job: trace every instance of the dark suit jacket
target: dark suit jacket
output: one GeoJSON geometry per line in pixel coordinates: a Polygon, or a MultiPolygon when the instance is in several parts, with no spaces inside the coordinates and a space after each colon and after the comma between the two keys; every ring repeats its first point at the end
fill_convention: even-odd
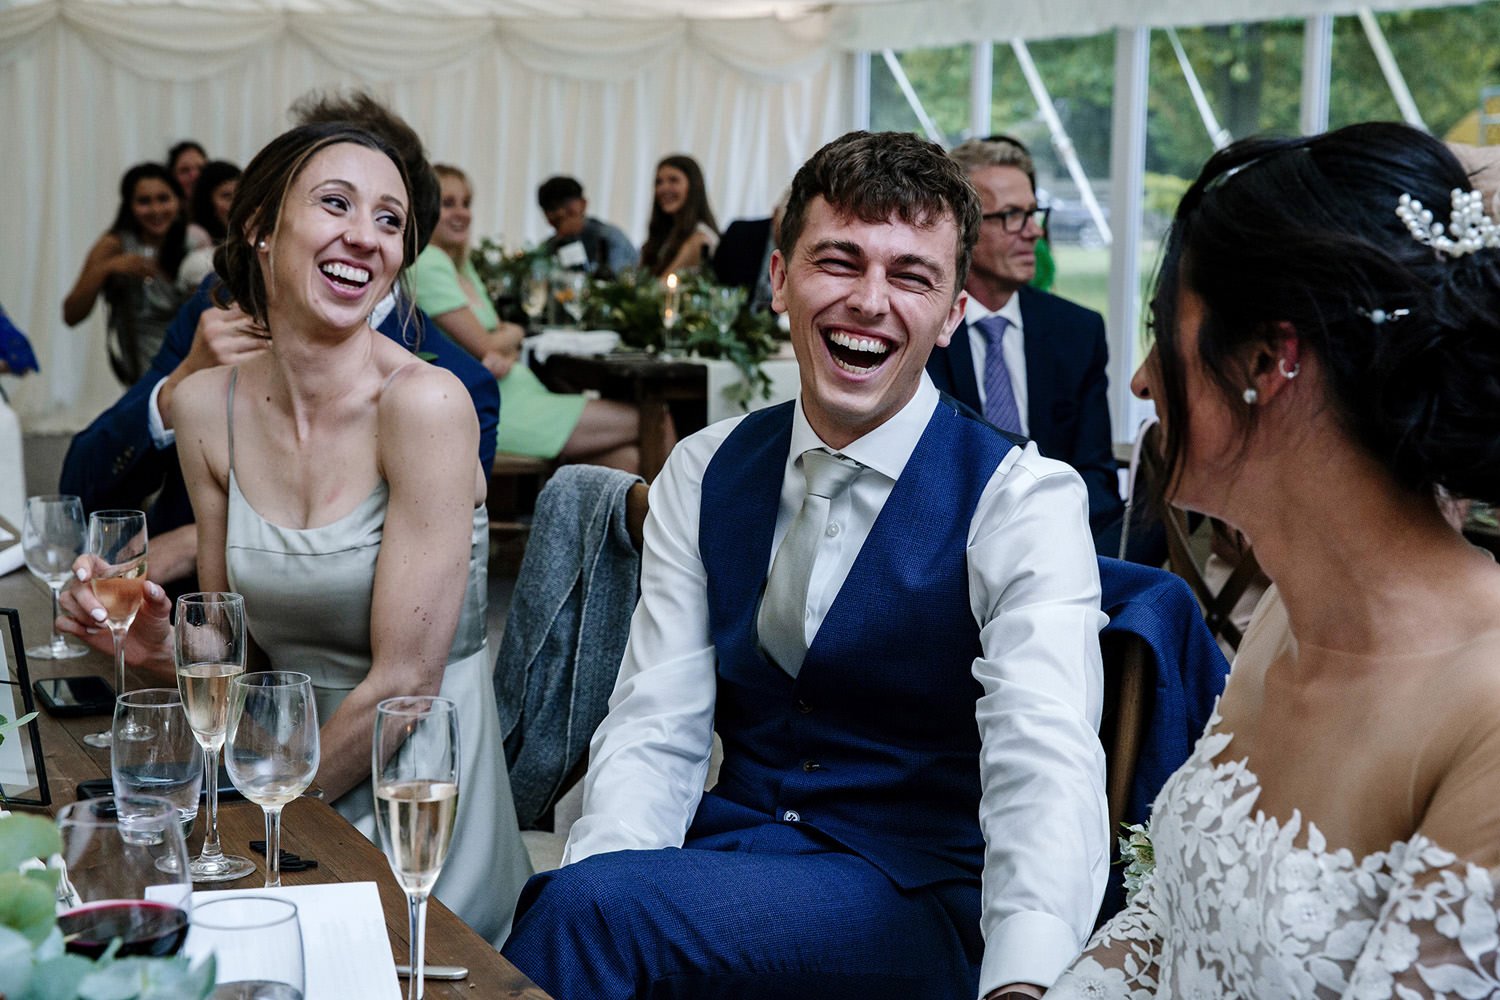
{"type": "Polygon", "coordinates": [[[732,222],[722,235],[712,259],[712,267],[721,285],[744,287],[752,295],[759,279],[771,230],[771,217],[761,219],[743,219],[732,222]]]}
{"type": "MultiPolygon", "coordinates": [[[[1115,550],[1103,547],[1102,534],[1112,531],[1116,546],[1123,503],[1119,495],[1107,396],[1107,348],[1104,323],[1099,314],[1051,294],[1023,287],[1019,293],[1024,334],[1029,435],[1043,455],[1069,463],[1081,474],[1087,488],[1091,527],[1102,552],[1112,556],[1115,550]]],[[[949,347],[934,349],[926,368],[937,386],[982,413],[967,324],[963,322],[955,332],[949,347]]]]}
{"type": "MultiPolygon", "coordinates": [[[[149,431],[149,399],[154,386],[173,371],[190,351],[199,316],[210,307],[209,291],[217,279],[211,274],[175,317],[149,370],[113,405],[73,438],[63,464],[59,487],[61,492],[79,495],[86,511],[113,508],[139,509],[156,493],[148,512],[148,532],[159,534],[194,521],[175,448],[157,449],[149,431]]],[[[500,403],[497,382],[480,363],[446,337],[420,310],[416,315],[421,325],[416,350],[435,355],[434,363],[458,376],[472,396],[480,424],[479,456],[487,476],[493,464],[500,403]]],[[[403,337],[398,308],[380,325],[379,332],[408,348],[410,337],[403,337]]]]}

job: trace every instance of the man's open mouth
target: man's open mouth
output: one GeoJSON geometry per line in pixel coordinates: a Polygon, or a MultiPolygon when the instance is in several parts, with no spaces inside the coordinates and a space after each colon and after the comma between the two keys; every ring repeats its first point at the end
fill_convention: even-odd
{"type": "Polygon", "coordinates": [[[884,340],[839,331],[835,331],[824,335],[832,359],[839,367],[853,374],[862,375],[873,371],[881,366],[889,356],[891,348],[884,340]]]}

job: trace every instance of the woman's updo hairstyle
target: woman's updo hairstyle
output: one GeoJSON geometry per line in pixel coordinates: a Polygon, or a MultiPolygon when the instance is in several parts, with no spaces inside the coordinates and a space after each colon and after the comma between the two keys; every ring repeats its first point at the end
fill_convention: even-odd
{"type": "Polygon", "coordinates": [[[1240,141],[1215,154],[1182,199],[1167,237],[1151,311],[1166,402],[1166,484],[1172,484],[1183,460],[1187,414],[1177,315],[1179,291],[1198,294],[1204,306],[1198,341],[1199,361],[1227,399],[1247,437],[1259,411],[1240,399],[1252,379],[1248,364],[1258,348],[1278,342],[1278,324],[1289,322],[1304,349],[1316,355],[1326,378],[1330,406],[1347,431],[1407,489],[1430,492],[1437,485],[1458,496],[1500,501],[1500,249],[1485,249],[1452,259],[1413,238],[1395,211],[1402,193],[1423,203],[1446,225],[1452,189],[1469,189],[1469,177],[1447,147],[1424,132],[1399,124],[1370,122],[1303,139],[1240,141]]]}
{"type": "Polygon", "coordinates": [[[241,174],[229,215],[227,235],[214,254],[214,266],[223,283],[214,293],[215,302],[223,307],[232,301],[263,325],[267,322],[267,290],[257,254],[256,243],[273,235],[280,221],[285,198],[307,164],[321,151],[336,144],[353,143],[383,154],[396,166],[407,201],[409,215],[402,231],[403,258],[399,269],[402,274],[417,256],[417,227],[410,218],[411,182],[402,161],[387,143],[370,133],[343,122],[322,122],[295,127],[274,139],[259,152],[241,174]]]}

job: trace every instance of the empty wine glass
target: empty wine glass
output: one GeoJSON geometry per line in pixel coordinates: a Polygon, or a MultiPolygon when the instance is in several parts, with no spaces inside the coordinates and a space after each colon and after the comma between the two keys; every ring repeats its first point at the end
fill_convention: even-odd
{"type": "MultiPolygon", "coordinates": [[[[144,795],[154,796],[171,802],[178,812],[185,840],[198,813],[204,770],[204,756],[184,714],[182,698],[176,688],[148,688],[119,695],[116,701],[111,752],[111,776],[115,795],[122,798],[144,795]],[[132,731],[149,733],[146,737],[128,735],[132,731]]],[[[176,864],[175,855],[158,859],[158,864],[176,864]]]]}
{"type": "Polygon", "coordinates": [[[588,280],[587,273],[577,270],[563,270],[558,272],[554,280],[554,297],[572,320],[572,324],[575,328],[580,325],[583,317],[588,280]]]}
{"type": "Polygon", "coordinates": [[[718,330],[722,337],[727,337],[747,297],[745,289],[737,286],[712,288],[707,297],[707,311],[710,321],[718,330]]]}
{"type": "Polygon", "coordinates": [[[194,957],[211,952],[215,957],[217,986],[208,1000],[301,1000],[305,987],[305,966],[301,930],[296,905],[288,901],[261,896],[237,896],[205,902],[195,909],[187,950],[194,957]]]}
{"type": "Polygon", "coordinates": [[[245,798],[263,807],[266,827],[267,888],[280,886],[280,818],[283,807],[306,790],[317,772],[320,755],[317,711],[309,675],[290,671],[269,671],[235,677],[231,686],[230,723],[226,748],[226,765],[232,781],[245,798]]]}
{"type": "MultiPolygon", "coordinates": [[[[88,523],[87,552],[91,556],[90,581],[93,593],[105,610],[114,648],[116,695],[125,693],[124,643],[126,635],[144,599],[147,567],[147,532],[144,512],[136,510],[106,510],[90,514],[88,523]]],[[[111,746],[111,733],[107,731],[84,736],[84,741],[91,746],[103,748],[111,746]]]]}
{"type": "Polygon", "coordinates": [[[372,743],[372,775],[376,804],[376,819],[380,840],[395,876],[408,897],[411,976],[407,994],[408,1000],[420,1000],[424,991],[425,922],[427,898],[442,869],[451,842],[458,800],[459,776],[459,738],[456,705],[441,697],[406,696],[383,700],[377,705],[372,743]]]}
{"type": "Polygon", "coordinates": [[[164,799],[147,796],[108,796],[69,804],[57,812],[63,868],[58,888],[59,911],[58,924],[68,951],[91,958],[98,958],[115,938],[121,939],[118,955],[168,956],[177,953],[188,933],[191,893],[178,808],[164,799]]]}
{"type": "Polygon", "coordinates": [[[205,834],[199,856],[189,865],[194,881],[207,883],[237,880],[254,872],[254,866],[247,858],[222,854],[217,820],[219,763],[229,724],[231,680],[245,672],[246,638],[243,597],[235,593],[203,592],[182,595],[178,598],[173,632],[174,654],[179,688],[187,721],[204,753],[204,780],[207,791],[207,813],[205,834]]]}
{"type": "Polygon", "coordinates": [[[26,649],[27,656],[39,659],[68,659],[85,655],[88,649],[71,644],[55,627],[60,613],[59,600],[61,591],[72,577],[74,560],[83,552],[86,541],[86,526],[80,497],[69,495],[40,495],[27,498],[22,527],[22,543],[25,560],[29,571],[49,587],[52,597],[53,622],[50,642],[26,649]]]}

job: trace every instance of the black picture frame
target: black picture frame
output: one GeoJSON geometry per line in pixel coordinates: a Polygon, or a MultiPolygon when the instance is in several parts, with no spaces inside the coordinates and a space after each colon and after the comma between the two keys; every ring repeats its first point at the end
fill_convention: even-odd
{"type": "MultiPolygon", "coordinates": [[[[0,807],[49,807],[51,800],[46,775],[38,720],[34,720],[18,730],[9,732],[0,746],[0,807]],[[20,789],[14,775],[19,772],[29,784],[20,789]]],[[[0,714],[10,722],[36,711],[22,635],[19,610],[12,608],[0,608],[0,669],[0,687],[9,697],[0,696],[0,714]]]]}

